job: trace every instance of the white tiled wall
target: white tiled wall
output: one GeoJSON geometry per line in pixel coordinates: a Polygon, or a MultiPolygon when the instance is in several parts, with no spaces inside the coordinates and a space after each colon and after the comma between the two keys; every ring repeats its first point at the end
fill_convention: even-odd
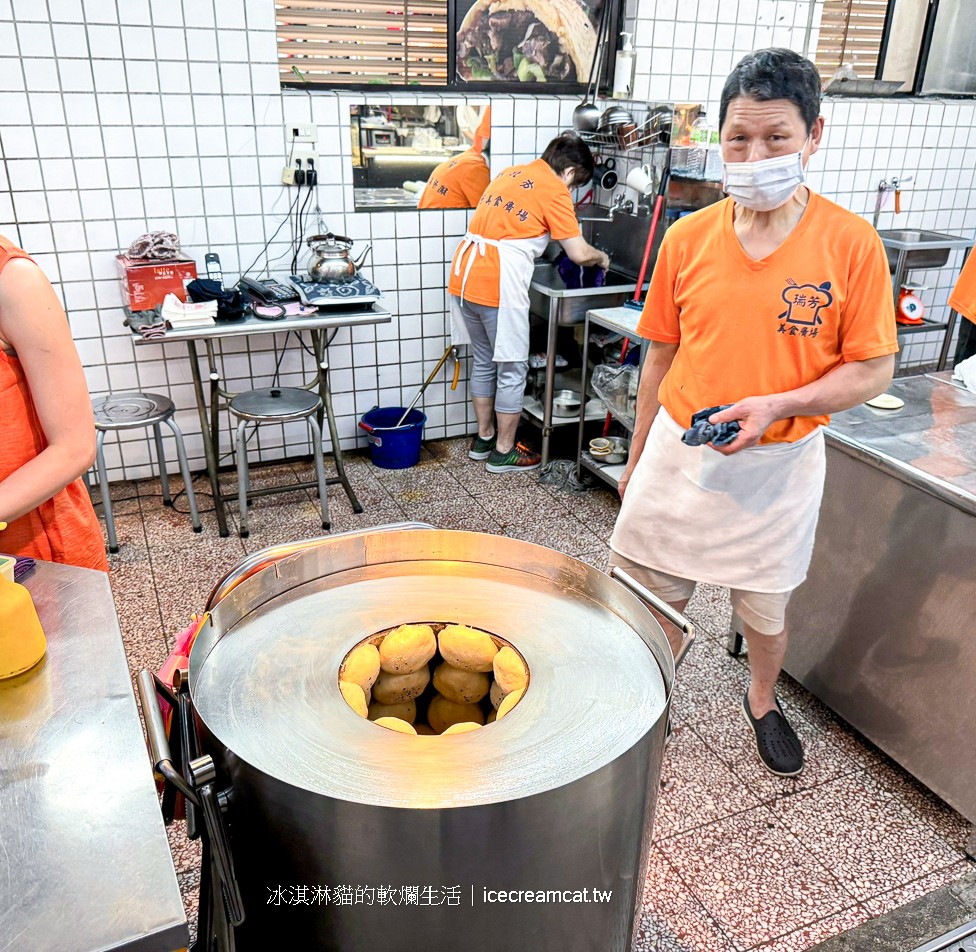
{"type": "MultiPolygon", "coordinates": [[[[279,185],[286,122],[311,120],[319,126],[320,180],[317,197],[325,227],[376,246],[370,272],[395,316],[392,325],[340,330],[330,348],[333,390],[343,446],[358,444],[357,420],[368,408],[409,402],[448,342],[444,298],[447,264],[466,225],[467,211],[354,213],[349,162],[348,106],[363,96],[279,90],[271,0],[0,0],[0,231],[29,250],[47,273],[64,301],[93,393],[136,388],[168,392],[177,403],[194,468],[203,464],[186,353],[179,347],[135,346],[122,321],[113,256],[145,230],[174,229],[193,258],[215,249],[230,277],[249,265],[285,218],[291,195],[279,185]]],[[[972,157],[976,136],[976,109],[971,101],[827,101],[826,147],[811,163],[811,185],[855,211],[871,215],[878,181],[892,174],[912,175],[897,224],[972,234],[975,224],[972,157]]],[[[636,95],[656,100],[703,101],[714,118],[723,79],[739,57],[759,46],[784,45],[803,51],[814,48],[821,0],[631,0],[629,15],[638,49],[636,95]]],[[[570,125],[574,101],[549,97],[493,97],[493,166],[534,159],[553,135],[570,125]]],[[[285,340],[282,334],[225,344],[224,367],[231,389],[270,383],[285,340]]],[[[425,395],[429,438],[468,432],[472,423],[463,384],[454,394],[441,379],[425,395]]],[[[255,445],[264,459],[307,451],[304,427],[262,427],[255,445]]],[[[120,450],[110,443],[112,474],[132,478],[148,474],[149,446],[138,432],[120,450]]],[[[957,266],[914,276],[934,317],[941,317],[957,266]]],[[[311,362],[292,339],[278,368],[285,384],[299,380],[311,362]]],[[[938,334],[913,336],[902,358],[918,363],[938,352],[938,334]]],[[[287,222],[265,255],[273,264],[289,247],[287,222]]],[[[882,213],[880,227],[895,225],[891,210],[882,213]]],[[[427,94],[415,101],[461,101],[427,94]]]]}

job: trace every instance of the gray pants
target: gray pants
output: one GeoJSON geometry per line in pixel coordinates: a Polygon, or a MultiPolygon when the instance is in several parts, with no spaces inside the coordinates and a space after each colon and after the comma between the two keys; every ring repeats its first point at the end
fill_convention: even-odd
{"type": "Polygon", "coordinates": [[[512,362],[494,362],[493,357],[496,339],[498,308],[460,300],[460,311],[471,340],[473,355],[473,369],[469,387],[471,395],[475,397],[494,398],[496,412],[507,413],[521,413],[528,366],[528,361],[512,362]]]}

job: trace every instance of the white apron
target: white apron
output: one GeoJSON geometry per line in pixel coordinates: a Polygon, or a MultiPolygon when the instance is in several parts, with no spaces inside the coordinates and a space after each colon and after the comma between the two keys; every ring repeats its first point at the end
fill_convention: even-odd
{"type": "Polygon", "coordinates": [[[467,231],[454,257],[454,275],[462,277],[460,300],[453,295],[449,295],[452,326],[452,343],[459,345],[470,344],[470,338],[460,312],[460,302],[463,302],[466,282],[477,256],[484,256],[487,245],[497,248],[500,260],[499,299],[496,340],[493,358],[494,362],[524,362],[529,357],[529,290],[536,258],[544,252],[550,241],[548,233],[531,239],[492,239],[467,231]]]}
{"type": "Polygon", "coordinates": [[[610,543],[612,550],[635,562],[678,577],[755,592],[772,593],[792,591],[805,579],[811,558],[825,475],[825,448],[821,427],[794,443],[777,443],[748,448],[732,456],[725,456],[706,446],[690,447],[680,442],[684,430],[662,408],[653,422],[647,441],[628,486],[610,543]]]}

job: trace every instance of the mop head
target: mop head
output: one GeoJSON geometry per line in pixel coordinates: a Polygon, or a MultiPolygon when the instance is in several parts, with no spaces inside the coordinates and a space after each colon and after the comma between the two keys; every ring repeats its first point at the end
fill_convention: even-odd
{"type": "Polygon", "coordinates": [[[582,474],[582,479],[576,476],[576,463],[571,460],[554,460],[546,464],[540,472],[539,483],[550,485],[574,495],[584,494],[593,484],[593,480],[586,474],[582,474]]]}

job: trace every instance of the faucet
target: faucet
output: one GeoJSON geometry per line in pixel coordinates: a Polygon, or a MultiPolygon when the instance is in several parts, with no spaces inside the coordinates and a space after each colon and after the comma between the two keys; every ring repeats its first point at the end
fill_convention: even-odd
{"type": "Polygon", "coordinates": [[[622,191],[615,195],[611,204],[608,209],[606,216],[579,216],[578,221],[612,222],[616,213],[620,212],[631,215],[634,211],[634,205],[631,199],[624,200],[624,193],[622,191]]]}
{"type": "Polygon", "coordinates": [[[608,212],[608,221],[613,221],[616,212],[621,212],[625,214],[632,214],[634,210],[634,205],[632,200],[628,199],[624,199],[624,192],[619,192],[614,198],[608,212]]]}
{"type": "Polygon", "coordinates": [[[903,177],[893,176],[889,179],[882,179],[877,188],[877,196],[876,205],[873,217],[873,227],[877,229],[880,214],[884,200],[885,193],[889,191],[894,191],[895,195],[895,214],[900,213],[901,209],[900,197],[902,184],[903,185],[913,181],[913,176],[903,177]]]}

